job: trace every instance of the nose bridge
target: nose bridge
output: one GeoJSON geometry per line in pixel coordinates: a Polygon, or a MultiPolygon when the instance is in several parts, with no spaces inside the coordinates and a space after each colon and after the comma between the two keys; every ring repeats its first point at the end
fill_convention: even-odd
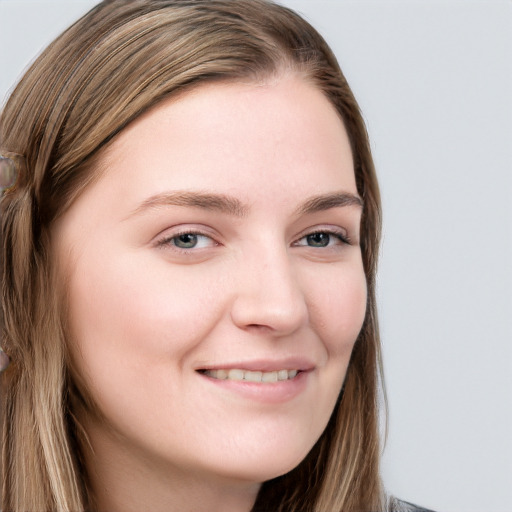
{"type": "Polygon", "coordinates": [[[291,334],[307,321],[308,313],[305,297],[293,261],[284,244],[279,245],[266,243],[266,245],[259,244],[259,248],[242,255],[236,287],[236,295],[232,309],[232,320],[241,328],[258,327],[265,327],[280,335],[291,334]]]}

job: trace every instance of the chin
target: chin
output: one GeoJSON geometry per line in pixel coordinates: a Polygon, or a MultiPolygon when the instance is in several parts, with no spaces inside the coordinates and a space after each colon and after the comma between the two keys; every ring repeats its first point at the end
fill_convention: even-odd
{"type": "Polygon", "coordinates": [[[220,470],[226,478],[232,478],[249,482],[262,483],[284,475],[296,468],[307,456],[308,451],[301,451],[300,454],[294,453],[275,452],[273,456],[266,455],[255,460],[243,457],[243,461],[239,459],[229,467],[225,463],[220,470]]]}

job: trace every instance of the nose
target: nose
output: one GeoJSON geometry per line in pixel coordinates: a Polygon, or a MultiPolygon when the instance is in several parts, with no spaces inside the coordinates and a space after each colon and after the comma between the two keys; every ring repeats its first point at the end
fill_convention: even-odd
{"type": "Polygon", "coordinates": [[[235,286],[236,294],[232,304],[231,317],[235,325],[244,330],[263,329],[269,331],[275,336],[285,336],[295,332],[308,321],[308,309],[304,292],[299,281],[298,275],[286,250],[280,251],[270,251],[254,253],[249,257],[245,257],[238,274],[235,286]]]}

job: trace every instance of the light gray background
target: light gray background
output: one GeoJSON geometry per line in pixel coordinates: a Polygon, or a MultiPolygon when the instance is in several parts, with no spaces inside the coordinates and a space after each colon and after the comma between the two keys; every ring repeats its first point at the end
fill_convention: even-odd
{"type": "MultiPolygon", "coordinates": [[[[287,0],[283,3],[300,11],[328,38],[359,101],[368,125],[381,184],[384,206],[384,235],[379,284],[380,313],[390,411],[390,431],[383,461],[386,486],[396,495],[442,512],[512,511],[512,243],[512,3],[508,1],[407,1],[287,0]]],[[[0,96],[1,100],[35,54],[74,19],[97,2],[92,0],[0,0],[0,96]]]]}

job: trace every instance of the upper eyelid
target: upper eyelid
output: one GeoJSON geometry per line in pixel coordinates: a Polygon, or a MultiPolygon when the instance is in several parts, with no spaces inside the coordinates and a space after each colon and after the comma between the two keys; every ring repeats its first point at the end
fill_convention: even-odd
{"type": "Polygon", "coordinates": [[[318,233],[326,233],[343,236],[345,238],[350,238],[349,233],[347,229],[340,226],[326,225],[321,225],[317,226],[311,227],[304,230],[297,235],[295,239],[298,240],[306,236],[318,233]]]}
{"type": "Polygon", "coordinates": [[[185,234],[192,234],[199,235],[207,237],[214,239],[218,235],[213,229],[209,229],[205,227],[198,227],[191,224],[190,227],[183,227],[182,223],[174,226],[169,226],[159,232],[159,233],[153,238],[157,240],[160,238],[173,238],[185,234]]]}

